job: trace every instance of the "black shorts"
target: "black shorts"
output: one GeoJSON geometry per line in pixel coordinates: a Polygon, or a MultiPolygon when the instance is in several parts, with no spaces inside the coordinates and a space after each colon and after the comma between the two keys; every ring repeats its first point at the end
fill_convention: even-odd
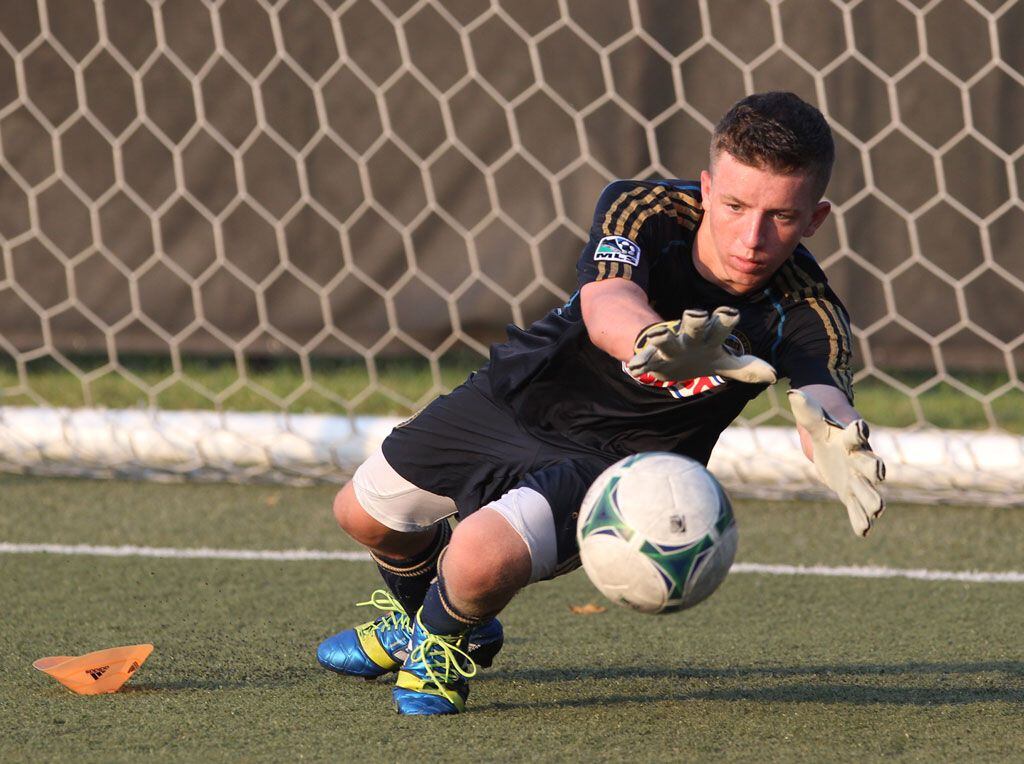
{"type": "Polygon", "coordinates": [[[543,495],[551,507],[556,535],[559,574],[577,565],[576,521],[583,496],[596,477],[619,458],[575,447],[573,443],[555,436],[542,439],[524,429],[509,409],[491,398],[487,375],[484,371],[476,373],[450,394],[439,397],[411,419],[395,428],[382,444],[383,454],[393,469],[417,487],[453,499],[461,520],[513,488],[528,487],[543,495]]]}

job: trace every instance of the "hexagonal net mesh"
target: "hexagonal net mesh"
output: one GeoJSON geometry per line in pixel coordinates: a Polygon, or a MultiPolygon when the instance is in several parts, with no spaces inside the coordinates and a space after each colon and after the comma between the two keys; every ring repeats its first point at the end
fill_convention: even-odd
{"type": "MultiPolygon", "coordinates": [[[[695,177],[705,165],[709,130],[731,103],[753,90],[790,89],[822,108],[835,129],[839,161],[828,195],[835,212],[809,245],[852,310],[859,402],[908,492],[1024,500],[1022,359],[1024,119],[1024,3],[1000,0],[322,0],[8,0],[0,17],[0,404],[0,464],[7,469],[44,472],[341,479],[393,422],[451,387],[482,360],[507,323],[526,324],[566,299],[575,286],[574,268],[600,188],[614,177],[695,177]]],[[[733,487],[813,485],[806,464],[776,456],[793,445],[786,408],[773,390],[750,407],[719,450],[742,454],[738,463],[712,463],[733,487]]]]}

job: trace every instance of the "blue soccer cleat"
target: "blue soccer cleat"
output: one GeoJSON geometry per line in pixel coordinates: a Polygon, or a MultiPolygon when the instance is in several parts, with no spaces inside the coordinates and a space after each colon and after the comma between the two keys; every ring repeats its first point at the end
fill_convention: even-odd
{"type": "Polygon", "coordinates": [[[380,589],[373,592],[369,601],[357,603],[362,606],[371,605],[385,612],[377,618],[354,628],[345,630],[321,642],[317,650],[317,659],[321,666],[338,673],[372,679],[398,669],[406,657],[411,634],[409,618],[397,600],[386,590],[380,589]]]}
{"type": "MultiPolygon", "coordinates": [[[[374,592],[369,600],[358,604],[360,606],[373,606],[385,612],[374,620],[341,632],[322,641],[317,650],[317,660],[323,667],[342,674],[373,679],[399,669],[407,656],[412,633],[410,620],[399,603],[390,592],[381,589],[374,592]]],[[[469,637],[468,653],[478,665],[489,668],[503,644],[503,629],[498,619],[492,619],[473,630],[469,637]]]]}
{"type": "Polygon", "coordinates": [[[404,715],[439,715],[464,712],[469,689],[467,680],[476,674],[477,667],[467,650],[469,640],[467,635],[438,635],[428,632],[418,617],[414,625],[409,654],[399,671],[396,684],[392,691],[397,712],[404,715]]]}

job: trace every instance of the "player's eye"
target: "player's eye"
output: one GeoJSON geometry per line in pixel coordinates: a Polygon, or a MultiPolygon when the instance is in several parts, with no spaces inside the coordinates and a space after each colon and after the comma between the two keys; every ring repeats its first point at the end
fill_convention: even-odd
{"type": "Polygon", "coordinates": [[[735,212],[739,212],[741,209],[741,205],[737,203],[726,203],[727,208],[735,212]]]}

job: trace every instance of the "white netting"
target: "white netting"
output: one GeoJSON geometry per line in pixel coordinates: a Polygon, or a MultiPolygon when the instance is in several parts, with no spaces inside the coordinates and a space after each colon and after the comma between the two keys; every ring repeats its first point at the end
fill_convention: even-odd
{"type": "MultiPolygon", "coordinates": [[[[836,214],[809,244],[852,310],[858,354],[858,405],[871,421],[892,427],[894,473],[923,490],[987,491],[1004,503],[1024,500],[1024,460],[1016,433],[1024,432],[1023,336],[1019,320],[1024,288],[1022,179],[1024,175],[1024,4],[1015,0],[767,0],[343,0],[95,0],[6,0],[0,19],[0,449],[0,464],[11,470],[341,478],[379,433],[378,415],[401,416],[447,388],[479,361],[507,322],[527,323],[567,297],[594,200],[613,177],[694,177],[705,164],[709,128],[733,101],[752,90],[791,89],[820,106],[835,128],[840,158],[829,194],[836,214]],[[209,409],[197,431],[159,413],[173,409],[209,409]],[[919,440],[932,426],[983,431],[978,435],[919,440]],[[78,429],[91,421],[113,438],[107,451],[78,429]],[[239,409],[271,412],[257,424],[228,413],[239,409]],[[81,407],[133,408],[136,414],[81,413],[81,407]]],[[[764,425],[789,415],[774,393],[746,413],[747,424],[764,425]]],[[[761,483],[748,465],[718,467],[738,485],[761,483]]],[[[786,487],[806,485],[804,466],[773,479],[786,487]]]]}

